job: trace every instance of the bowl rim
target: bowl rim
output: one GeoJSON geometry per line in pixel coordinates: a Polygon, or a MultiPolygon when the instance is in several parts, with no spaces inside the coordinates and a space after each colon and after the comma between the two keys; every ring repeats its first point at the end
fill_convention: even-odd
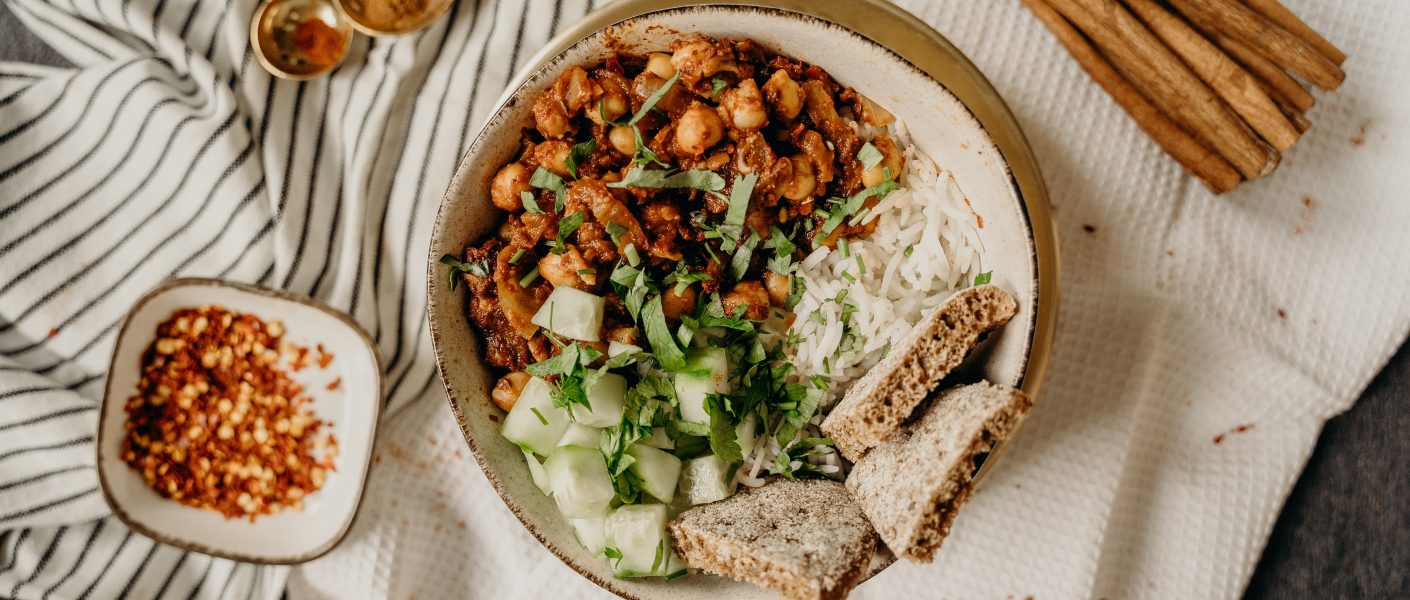
{"type": "Polygon", "coordinates": [[[370,477],[373,450],[380,429],[384,406],[385,377],[381,358],[374,340],[360,324],[349,315],[310,296],[256,285],[213,278],[185,277],[165,280],[144,293],[127,311],[116,336],[105,381],[103,398],[98,407],[98,422],[95,446],[95,465],[104,501],[114,515],[126,526],[137,533],[163,544],[216,557],[262,565],[294,565],[307,562],[327,554],[347,537],[358,517],[370,477]],[[176,538],[154,530],[133,520],[111,492],[104,464],[106,436],[102,424],[113,396],[111,388],[111,375],[118,359],[122,340],[127,333],[133,316],[151,300],[172,289],[199,286],[225,288],[298,304],[320,311],[336,319],[354,332],[370,350],[377,376],[377,386],[371,432],[357,497],[337,534],[315,549],[290,557],[273,557],[232,552],[210,547],[196,540],[176,538]]]}
{"type": "MultiPolygon", "coordinates": [[[[1004,161],[1033,245],[1030,259],[1034,267],[1034,309],[1029,323],[1030,345],[1019,387],[1036,401],[1051,362],[1059,305],[1059,260],[1056,228],[1045,182],[1031,147],[1015,116],[992,84],[954,44],[923,21],[886,0],[716,0],[708,2],[685,0],[618,0],[592,12],[542,46],[513,77],[473,141],[459,159],[456,173],[439,207],[427,259],[428,313],[439,312],[434,287],[440,280],[435,270],[439,262],[433,251],[446,215],[447,198],[456,188],[462,171],[469,167],[472,152],[482,146],[488,133],[484,125],[492,122],[549,63],[575,45],[605,29],[652,14],[703,8],[746,8],[794,14],[839,27],[874,44],[936,82],[953,94],[992,140],[1004,161]]],[[[438,373],[449,404],[473,456],[503,502],[537,541],[573,570],[605,590],[632,600],[640,596],[583,568],[548,539],[508,495],[498,477],[490,472],[477,444],[466,427],[466,416],[457,406],[445,372],[448,366],[441,349],[440,333],[433,317],[429,324],[438,364],[438,373]]],[[[1008,442],[995,446],[975,477],[976,486],[997,462],[1008,442]]]]}

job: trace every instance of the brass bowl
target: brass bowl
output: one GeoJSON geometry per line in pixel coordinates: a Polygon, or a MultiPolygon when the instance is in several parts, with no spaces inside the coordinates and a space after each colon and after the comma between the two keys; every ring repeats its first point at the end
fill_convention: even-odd
{"type": "Polygon", "coordinates": [[[255,11],[250,30],[250,41],[256,57],[264,68],[277,77],[293,80],[305,80],[323,75],[339,65],[347,55],[355,32],[349,19],[329,0],[267,0],[255,11]],[[301,44],[310,35],[327,35],[335,32],[341,39],[341,44],[332,57],[319,57],[307,51],[301,44]]]}
{"type": "Polygon", "coordinates": [[[335,0],[338,6],[357,30],[371,36],[392,36],[410,33],[427,26],[445,13],[454,0],[335,0]]]}

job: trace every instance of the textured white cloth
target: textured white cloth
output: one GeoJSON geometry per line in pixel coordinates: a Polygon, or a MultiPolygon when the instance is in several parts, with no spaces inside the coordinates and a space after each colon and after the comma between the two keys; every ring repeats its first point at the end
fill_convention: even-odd
{"type": "MultiPolygon", "coordinates": [[[[857,589],[858,598],[1232,598],[1241,594],[1273,523],[1325,420],[1347,408],[1410,331],[1410,172],[1410,122],[1402,103],[1410,89],[1410,43],[1400,35],[1410,24],[1410,5],[1401,0],[1289,1],[1288,5],[1350,53],[1348,84],[1313,110],[1314,127],[1273,176],[1216,199],[1184,175],[1099,91],[1016,0],[920,2],[902,3],[951,39],[992,79],[1021,121],[1040,159],[1058,216],[1063,264],[1061,318],[1051,372],[1033,415],[999,467],[962,514],[934,565],[899,564],[857,589]]],[[[115,255],[104,270],[81,270],[101,257],[74,250],[19,284],[10,253],[0,260],[0,355],[0,428],[13,420],[5,393],[29,386],[59,388],[51,408],[97,395],[110,333],[85,347],[138,293],[172,271],[228,275],[317,293],[376,329],[393,376],[412,372],[382,430],[362,514],[344,545],[288,574],[293,598],[586,598],[607,596],[540,548],[497,498],[466,449],[438,388],[426,378],[422,254],[434,206],[470,130],[484,119],[515,66],[586,8],[582,2],[460,1],[455,15],[417,37],[360,47],[331,83],[271,84],[257,68],[240,69],[238,35],[254,5],[244,0],[180,37],[165,29],[159,49],[180,63],[183,42],[197,47],[193,66],[152,85],[170,95],[206,95],[221,108],[198,124],[215,131],[231,106],[239,116],[215,146],[233,157],[253,137],[257,155],[239,173],[241,189],[213,195],[225,210],[208,237],[251,195],[255,213],[189,266],[176,257],[149,269],[54,337],[41,356],[7,350],[38,342],[89,298],[73,288],[32,312],[26,307],[75,272],[86,273],[76,288],[106,288],[142,255],[115,255]],[[324,169],[345,186],[309,191],[307,140],[290,163],[287,130],[301,98],[320,109],[312,135],[322,140],[324,169]],[[295,259],[305,209],[315,211],[315,249],[329,249],[327,283],[295,259]],[[207,68],[200,56],[219,17],[230,35],[207,68]],[[339,197],[344,213],[330,218],[332,206],[314,197],[339,197]],[[386,272],[360,262],[380,255],[386,272]],[[57,358],[72,367],[42,368],[57,358]]],[[[102,505],[85,496],[64,510],[6,518],[38,497],[56,498],[83,488],[55,484],[84,475],[82,457],[46,466],[81,469],[24,486],[29,498],[14,500],[4,484],[32,473],[0,458],[0,530],[24,526],[29,536],[8,535],[0,547],[0,593],[39,598],[43,585],[16,585],[39,567],[42,583],[83,561],[49,527],[102,516],[102,505]]],[[[104,25],[83,39],[112,55],[145,34],[151,1],[100,0],[79,12],[104,25]]],[[[12,111],[0,113],[0,242],[9,243],[44,216],[17,222],[6,186],[38,187],[44,178],[6,172],[15,162],[12,111]]],[[[53,22],[69,9],[21,0],[32,26],[81,64],[90,91],[114,66],[34,15],[53,22]]],[[[91,411],[61,431],[0,430],[0,457],[14,444],[59,443],[91,433],[91,411]]],[[[71,73],[4,66],[0,98],[27,84],[52,97],[71,73]]],[[[162,567],[206,597],[200,581],[228,578],[234,565],[193,556],[185,567],[162,567]]],[[[93,94],[109,115],[134,84],[118,79],[93,94]]],[[[107,193],[83,218],[95,221],[122,199],[107,193]]],[[[164,137],[179,118],[159,112],[149,125],[164,137]]],[[[175,238],[171,247],[196,254],[205,237],[175,238]]],[[[124,556],[103,581],[123,584],[121,568],[142,558],[124,556]]],[[[62,585],[52,597],[78,597],[83,582],[62,585]]],[[[23,98],[10,106],[27,105],[26,119],[46,106],[23,98]]],[[[193,205],[207,198],[188,189],[179,199],[193,205]]],[[[34,135],[59,136],[36,125],[34,135]]],[[[182,26],[169,15],[162,28],[182,26]]]]}

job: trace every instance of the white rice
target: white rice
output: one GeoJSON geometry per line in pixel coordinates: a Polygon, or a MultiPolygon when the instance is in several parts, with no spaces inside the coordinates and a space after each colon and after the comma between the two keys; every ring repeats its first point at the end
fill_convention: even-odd
{"type": "MultiPolygon", "coordinates": [[[[797,274],[807,286],[793,312],[798,316],[790,330],[802,341],[788,350],[801,382],[820,375],[831,383],[821,402],[822,412],[833,406],[851,383],[870,369],[919,322],[955,292],[969,285],[981,270],[982,243],[978,235],[979,217],[970,210],[952,174],[938,167],[912,144],[900,122],[886,129],[904,150],[906,163],[898,182],[901,187],[887,195],[865,218],[877,224],[872,234],[850,239],[846,250],[819,248],[801,261],[797,274]],[[856,305],[849,323],[842,320],[843,303],[856,305]],[[849,335],[859,347],[848,353],[841,345],[849,335]],[[846,289],[844,303],[834,301],[846,289]],[[858,257],[865,265],[865,273],[858,265],[858,257]]],[[[757,487],[781,448],[772,438],[761,441],[738,474],[740,483],[757,487]]],[[[827,473],[841,477],[841,461],[832,451],[807,458],[827,473]]],[[[816,426],[823,418],[819,415],[798,437],[819,437],[816,426]]],[[[856,127],[865,140],[883,130],[856,127]]]]}

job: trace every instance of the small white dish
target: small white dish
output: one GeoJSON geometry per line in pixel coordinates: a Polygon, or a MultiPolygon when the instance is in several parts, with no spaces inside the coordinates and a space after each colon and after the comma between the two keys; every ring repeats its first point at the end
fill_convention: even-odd
{"type": "Polygon", "coordinates": [[[251,563],[292,564],[308,561],[330,551],[349,531],[363,494],[382,407],[382,371],[373,341],[352,318],[308,297],[248,285],[217,280],[187,278],[164,282],[139,299],[128,313],[115,345],[99,421],[97,460],[103,496],[115,515],[132,529],[159,542],[210,555],[251,563]],[[254,519],[227,519],[215,511],[187,506],[158,495],[120,457],[127,416],[124,405],[137,389],[143,352],[154,342],[158,326],[178,309],[208,305],[256,315],[265,321],[282,320],[286,341],[313,349],[319,343],[335,355],[325,369],[309,367],[292,374],[312,399],[311,409],[335,435],[340,449],[324,486],[305,497],[302,510],[287,509],[254,519]],[[336,389],[327,389],[334,378],[342,378],[336,389]]]}

